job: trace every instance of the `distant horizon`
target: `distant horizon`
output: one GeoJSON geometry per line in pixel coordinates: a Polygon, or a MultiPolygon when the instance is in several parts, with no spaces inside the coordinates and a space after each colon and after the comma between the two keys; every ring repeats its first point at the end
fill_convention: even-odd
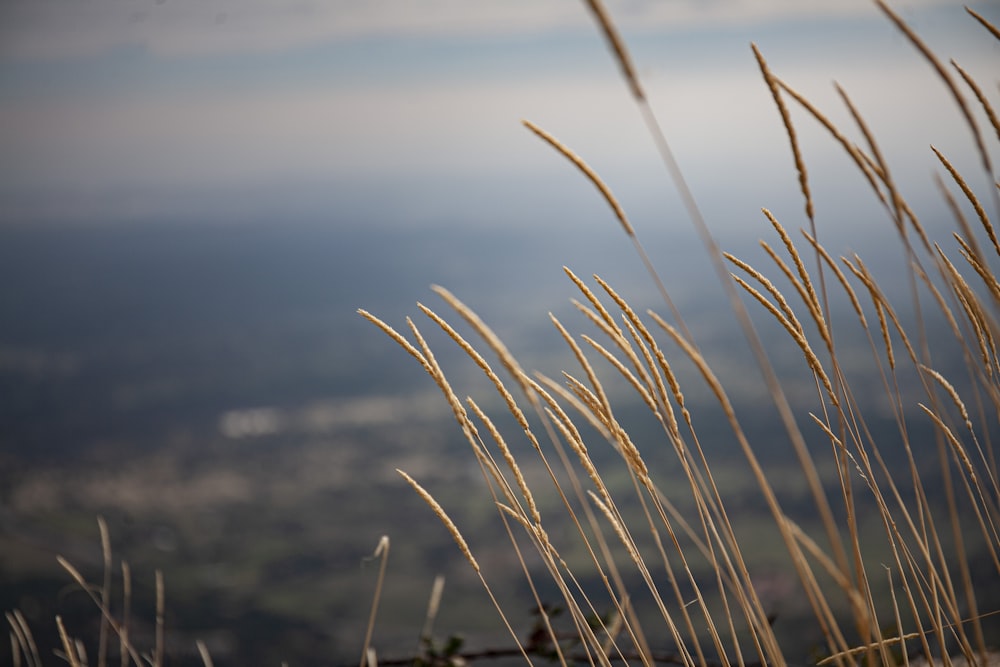
{"type": "MultiPolygon", "coordinates": [[[[227,19],[214,24],[204,12],[181,2],[158,2],[130,17],[126,6],[109,0],[82,8],[72,32],[59,11],[46,15],[29,2],[6,5],[6,34],[20,23],[17,39],[0,39],[0,148],[8,158],[0,168],[0,223],[291,218],[375,218],[410,227],[450,218],[486,225],[534,225],[537,212],[548,208],[571,219],[596,208],[588,184],[519,124],[526,117],[548,129],[591,163],[638,218],[678,210],[655,154],[601,37],[582,3],[554,3],[544,12],[527,4],[489,4],[476,11],[447,3],[430,4],[451,22],[385,3],[350,12],[339,4],[324,5],[311,24],[298,14],[276,16],[268,3],[220,9],[227,19]],[[272,38],[261,18],[272,17],[272,38]]],[[[798,195],[782,127],[748,46],[755,39],[776,72],[845,126],[851,125],[830,82],[841,81],[871,125],[904,185],[923,190],[938,166],[924,143],[915,146],[905,138],[925,135],[961,167],[975,169],[968,133],[939,135],[942,119],[958,112],[929,66],[872,4],[856,2],[816,15],[776,1],[745,17],[737,4],[715,3],[711,13],[674,16],[654,5],[608,6],[625,33],[653,104],[696,193],[711,201],[721,189],[730,208],[719,217],[750,216],[761,206],[799,212],[798,195]],[[894,80],[894,103],[885,104],[881,80],[894,80]]],[[[963,10],[931,2],[900,5],[898,9],[943,56],[953,56],[975,76],[989,71],[996,44],[963,10]]],[[[808,164],[827,182],[857,181],[839,150],[814,122],[795,110],[808,164]]]]}

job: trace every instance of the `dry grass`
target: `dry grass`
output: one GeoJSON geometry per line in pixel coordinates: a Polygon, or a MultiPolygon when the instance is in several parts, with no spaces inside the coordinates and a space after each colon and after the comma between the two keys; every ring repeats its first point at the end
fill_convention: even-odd
{"type": "MultiPolygon", "coordinates": [[[[754,494],[766,509],[772,550],[780,550],[811,623],[822,642],[815,660],[834,665],[996,665],[996,637],[987,634],[999,600],[979,597],[1000,575],[1000,485],[994,441],[1000,407],[1000,358],[997,348],[1000,283],[993,269],[1000,252],[990,208],[1000,213],[997,187],[980,197],[944,153],[932,148],[957,192],[940,183],[957,229],[950,240],[932,240],[894,180],[874,136],[844,90],[837,90],[866,145],[858,146],[820,110],[772,72],[759,48],[752,49],[788,137],[810,230],[800,230],[812,258],[800,252],[789,229],[765,209],[763,213],[778,242],[760,241],[770,266],[765,270],[720,249],[682,176],[622,40],[601,3],[588,1],[723,286],[797,461],[796,477],[818,520],[802,524],[803,508],[784,505],[781,481],[771,475],[726,385],[690,332],[612,191],[585,160],[530,121],[524,125],[572,163],[601,193],[659,289],[671,318],[650,311],[639,313],[609,283],[594,275],[592,284],[565,270],[582,299],[573,303],[596,332],[575,334],[553,315],[552,322],[579,367],[556,378],[527,372],[487,324],[447,289],[434,288],[449,310],[479,338],[472,343],[443,315],[421,304],[418,309],[482,370],[517,428],[506,436],[480,402],[456,392],[415,320],[407,319],[408,337],[366,310],[360,313],[407,351],[440,388],[471,449],[537,606],[542,637],[521,644],[474,551],[433,493],[404,471],[399,472],[448,530],[483,585],[524,659],[530,664],[540,645],[555,662],[652,664],[666,660],[648,638],[670,642],[669,661],[683,665],[790,664],[753,561],[756,546],[739,524],[739,510],[700,436],[699,413],[687,400],[684,382],[704,382],[731,434],[754,494]],[[894,303],[860,255],[836,257],[819,240],[808,170],[789,106],[797,103],[847,154],[891,219],[906,257],[911,304],[894,303]],[[813,409],[796,414],[750,315],[751,306],[779,325],[814,383],[813,409]],[[859,392],[847,361],[858,353],[837,343],[848,326],[868,343],[870,366],[896,428],[890,443],[874,428],[870,386],[859,392]],[[659,442],[633,439],[601,371],[605,366],[632,391],[659,427],[659,442]],[[538,591],[543,581],[560,596],[571,631],[558,631],[538,591]],[[659,460],[670,456],[682,483],[662,484],[659,460]],[[833,322],[831,302],[848,302],[852,321],[833,322]],[[594,453],[608,446],[620,457],[621,467],[594,453]],[[934,363],[952,354],[965,361],[962,369],[934,363]],[[967,203],[979,224],[975,231],[960,211],[967,203]],[[528,467],[548,481],[529,485],[528,467]],[[929,335],[937,321],[952,337],[929,335]],[[916,318],[900,317],[901,305],[913,308],[916,318]],[[810,447],[800,424],[814,430],[810,447]],[[695,370],[682,381],[680,364],[695,370]],[[513,445],[523,434],[528,448],[513,445]]],[[[164,665],[164,582],[157,571],[153,646],[141,652],[130,635],[132,572],[122,561],[120,614],[112,614],[110,595],[114,566],[106,524],[99,522],[104,559],[102,583],[92,585],[65,558],[58,561],[102,616],[95,665],[105,666],[114,640],[123,665],[164,665]]],[[[997,181],[976,115],[980,110],[1000,140],[1000,126],[982,87],[954,61],[961,84],[912,29],[883,2],[875,2],[940,76],[958,105],[957,121],[968,124],[990,184],[997,181]],[[965,101],[964,84],[979,106],[965,101]]],[[[42,665],[40,653],[22,614],[8,613],[14,665],[42,665]]],[[[378,664],[371,642],[390,547],[384,537],[372,557],[380,561],[377,589],[362,647],[361,665],[378,664]]],[[[72,665],[90,664],[82,645],[57,618],[62,659],[72,665]]],[[[423,634],[428,635],[441,595],[437,585],[423,634]]],[[[1000,31],[972,11],[988,39],[1000,31]]],[[[212,665],[207,646],[197,642],[202,663],[212,665]]]]}
{"type": "MultiPolygon", "coordinates": [[[[646,637],[669,637],[675,662],[686,664],[787,664],[787,657],[754,578],[745,537],[699,438],[698,415],[688,408],[674,364],[690,364],[713,394],[768,512],[772,527],[823,643],[824,664],[914,664],[925,655],[948,664],[989,664],[996,639],[988,635],[987,619],[1000,609],[982,607],[977,595],[1000,576],[1000,491],[993,440],[1000,403],[1000,362],[996,350],[1000,289],[989,253],[1000,253],[987,202],[1000,211],[996,188],[980,198],[944,154],[933,149],[958,192],[942,187],[955,216],[954,251],[931,239],[890,173],[887,158],[845,90],[837,89],[865,144],[860,147],[825,114],[772,72],[756,45],[753,51],[787,134],[810,228],[802,233],[813,260],[800,253],[788,229],[764,210],[779,243],[760,242],[778,277],[720,249],[686,184],[641,85],[625,45],[600,2],[588,2],[724,286],[794,453],[820,528],[806,529],[781,502],[780,481],[770,477],[720,378],[685,325],[612,192],[585,160],[530,121],[524,124],[571,162],[599,190],[660,288],[672,320],[651,311],[639,314],[599,276],[595,287],[566,270],[582,297],[575,305],[597,332],[575,335],[554,316],[552,321],[580,368],[563,372],[561,381],[539,374],[530,377],[487,325],[451,293],[436,287],[448,307],[471,327],[521,392],[517,400],[479,352],[436,311],[419,306],[486,373],[532,448],[517,454],[477,402],[461,400],[442,372],[415,321],[407,320],[414,343],[370,314],[362,312],[420,362],[444,393],[476,459],[533,591],[538,576],[551,577],[575,628],[574,646],[591,665],[623,660],[650,665],[656,660],[646,637]],[[836,258],[818,240],[809,175],[788,105],[797,104],[822,126],[855,164],[897,231],[907,262],[910,303],[893,302],[860,254],[836,258]],[[778,323],[798,352],[815,385],[814,409],[795,414],[748,311],[755,304],[778,323]],[[857,354],[837,344],[845,327],[861,332],[896,429],[897,446],[876,436],[868,391],[855,390],[846,357],[857,354]],[[639,447],[618,417],[597,365],[598,359],[624,380],[660,426],[666,449],[646,440],[639,447]],[[603,439],[623,461],[631,485],[612,484],[609,465],[596,463],[590,452],[603,439]],[[646,460],[671,453],[687,484],[663,487],[646,460]],[[552,489],[528,488],[517,457],[539,457],[552,489]],[[589,562],[569,567],[550,533],[583,546],[589,562]],[[847,302],[856,321],[832,323],[833,301],[847,302]],[[551,492],[565,511],[540,513],[535,499],[551,492]],[[808,446],[799,423],[816,427],[827,447],[808,446]],[[613,609],[614,622],[591,624],[585,620],[597,608],[613,609]],[[976,234],[962,216],[956,197],[970,205],[980,226],[976,234]],[[583,588],[576,579],[590,567],[603,589],[583,588]],[[640,618],[631,601],[648,595],[654,611],[640,618]],[[965,370],[935,365],[950,353],[964,359],[965,370]],[[528,566],[525,544],[537,553],[543,574],[528,566]],[[939,320],[952,338],[928,333],[939,320]],[[915,318],[900,317],[900,306],[913,308],[915,318]],[[833,470],[833,483],[825,483],[821,470],[833,470]],[[971,566],[972,551],[985,566],[971,566]],[[628,589],[637,580],[646,591],[628,589]]],[[[958,105],[957,123],[967,123],[989,182],[997,181],[975,113],[981,111],[1000,136],[994,112],[981,86],[955,62],[960,82],[906,23],[883,2],[878,7],[937,72],[958,105]],[[964,99],[970,90],[978,108],[964,99]]],[[[446,524],[472,564],[477,560],[432,496],[407,477],[446,524]]],[[[559,663],[572,661],[559,648],[567,640],[547,626],[559,663]]],[[[989,40],[997,29],[971,11],[989,40]]]]}

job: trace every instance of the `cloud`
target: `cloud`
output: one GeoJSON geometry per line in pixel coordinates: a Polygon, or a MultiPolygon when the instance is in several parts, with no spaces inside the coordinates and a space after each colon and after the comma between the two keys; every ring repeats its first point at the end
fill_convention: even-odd
{"type": "MultiPolygon", "coordinates": [[[[0,11],[0,60],[53,60],[95,56],[121,48],[139,48],[160,57],[170,58],[283,51],[334,40],[386,37],[424,37],[534,34],[590,27],[590,16],[578,0],[484,0],[473,2],[466,0],[328,0],[295,0],[286,2],[273,0],[93,0],[89,2],[68,2],[64,0],[5,0],[0,11]]],[[[681,0],[673,2],[641,2],[634,0],[612,0],[607,6],[624,30],[663,31],[710,25],[858,15],[869,16],[876,12],[869,0],[843,0],[821,3],[804,3],[799,0],[681,0]]],[[[911,0],[898,6],[905,10],[948,4],[947,0],[911,0]]]]}

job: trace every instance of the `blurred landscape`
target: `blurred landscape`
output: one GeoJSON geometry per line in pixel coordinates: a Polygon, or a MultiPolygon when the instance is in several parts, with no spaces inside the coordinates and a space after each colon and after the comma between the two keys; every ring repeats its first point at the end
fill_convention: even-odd
{"type": "MultiPolygon", "coordinates": [[[[101,562],[95,517],[108,520],[117,557],[130,561],[148,623],[153,569],[167,574],[170,626],[193,659],[193,636],[208,641],[218,664],[242,664],[250,655],[289,660],[354,659],[374,581],[364,561],[384,533],[394,540],[381,635],[389,648],[408,651],[416,640],[433,576],[447,572],[451,589],[441,621],[449,631],[495,629],[496,621],[445,534],[397,478],[395,467],[455,485],[455,498],[466,495],[476,476],[443,400],[417,367],[354,311],[362,306],[396,321],[430,296],[429,282],[455,285],[500,320],[498,329],[536,360],[557,347],[544,319],[544,302],[566,303],[569,285],[557,267],[567,245],[544,233],[526,245],[521,234],[486,230],[413,232],[295,223],[282,225],[11,226],[0,229],[0,304],[5,315],[0,370],[2,451],[2,607],[24,611],[44,644],[53,645],[52,617],[82,608],[86,620],[97,621],[81,592],[71,593],[54,556],[61,554],[92,575],[101,562]],[[521,271],[508,271],[504,256],[514,258],[521,271]],[[535,309],[536,323],[514,314],[535,309]]],[[[627,263],[629,248],[620,242],[620,252],[600,252],[594,263],[627,263]]],[[[466,509],[482,524],[491,509],[471,502],[466,509]]],[[[487,540],[496,527],[480,529],[487,540]]],[[[575,255],[591,253],[586,242],[575,255]]]]}
{"type": "MultiPolygon", "coordinates": [[[[0,302],[6,315],[2,355],[0,429],[4,432],[0,600],[5,609],[22,609],[44,646],[57,642],[51,620],[57,612],[85,628],[98,620],[89,602],[54,561],[62,554],[96,582],[102,569],[96,516],[108,521],[116,557],[131,563],[139,638],[152,620],[153,570],[165,571],[172,655],[198,663],[193,639],[205,640],[217,664],[352,662],[360,644],[376,573],[366,560],[383,534],[391,538],[389,573],[376,641],[383,656],[408,655],[416,646],[432,581],[440,573],[448,577],[438,629],[482,646],[506,646],[495,612],[447,533],[394,473],[400,467],[436,490],[515,609],[524,608],[522,632],[530,628],[530,594],[510,553],[489,547],[502,538],[493,508],[475,492],[483,483],[444,401],[416,363],[354,312],[360,305],[401,326],[417,300],[437,305],[426,283],[448,284],[493,323],[525,364],[552,374],[574,365],[545,318],[546,306],[582,326],[567,302],[573,292],[558,267],[563,259],[587,266],[635,266],[626,239],[602,245],[602,233],[580,231],[576,247],[543,230],[527,245],[521,233],[478,230],[415,233],[311,224],[165,226],[11,227],[0,229],[0,302]]],[[[761,456],[777,475],[779,493],[793,508],[806,490],[720,295],[709,286],[690,287],[691,275],[711,279],[690,240],[653,237],[674,250],[669,268],[679,305],[732,390],[761,456]]],[[[791,582],[767,545],[767,511],[707,393],[689,372],[685,386],[716,472],[738,512],[774,597],[771,601],[804,655],[819,636],[795,624],[800,602],[786,594],[791,582]]],[[[647,459],[670,480],[669,457],[656,457],[661,436],[633,399],[624,398],[621,418],[648,447],[647,459]]],[[[793,352],[778,347],[772,353],[797,406],[811,409],[812,393],[793,352]]],[[[444,342],[418,320],[454,377],[487,406],[497,404],[444,342]]],[[[663,310],[641,274],[624,270],[622,291],[663,310]]],[[[891,439],[895,430],[887,407],[884,425],[891,439]]],[[[611,449],[599,456],[613,467],[611,449]]]]}

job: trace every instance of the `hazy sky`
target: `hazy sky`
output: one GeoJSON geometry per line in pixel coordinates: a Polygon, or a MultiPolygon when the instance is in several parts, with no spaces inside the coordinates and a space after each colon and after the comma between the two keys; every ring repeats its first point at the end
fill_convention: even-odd
{"type": "MultiPolygon", "coordinates": [[[[637,211],[671,205],[659,167],[633,104],[583,3],[573,0],[284,1],[270,0],[6,0],[0,11],[0,222],[291,217],[327,218],[344,225],[359,222],[510,224],[535,215],[570,216],[595,206],[580,177],[519,125],[523,117],[540,124],[582,154],[637,211]]],[[[900,150],[899,168],[926,179],[933,168],[927,144],[935,143],[970,165],[968,133],[954,131],[954,107],[928,66],[873,6],[862,0],[810,3],[793,0],[640,2],[608,3],[628,40],[649,94],[696,192],[709,200],[776,206],[796,190],[781,126],[750,52],[749,41],[757,41],[775,71],[846,124],[831,82],[842,82],[888,148],[900,150]]],[[[999,44],[950,1],[894,2],[894,7],[945,57],[954,57],[995,92],[999,44]]],[[[812,123],[799,116],[808,156],[818,167],[839,162],[812,123]]],[[[972,5],[994,20],[1000,19],[995,3],[972,5]]]]}

